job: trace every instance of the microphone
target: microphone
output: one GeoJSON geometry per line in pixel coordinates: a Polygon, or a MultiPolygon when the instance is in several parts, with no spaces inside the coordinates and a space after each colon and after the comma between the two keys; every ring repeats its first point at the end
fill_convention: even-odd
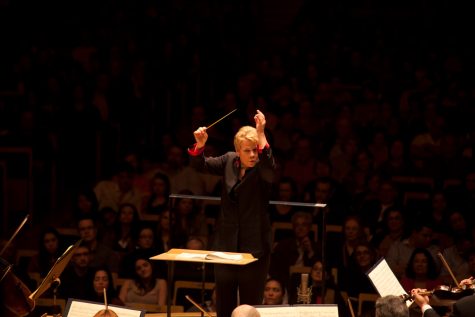
{"type": "Polygon", "coordinates": [[[61,282],[59,278],[57,276],[56,279],[55,277],[51,283],[51,286],[49,287],[52,287],[56,289],[57,288],[61,285],[61,282]]]}
{"type": "Polygon", "coordinates": [[[308,287],[308,278],[309,274],[307,274],[303,273],[302,275],[301,273],[301,282],[299,287],[297,287],[297,302],[303,304],[310,304],[311,299],[312,291],[311,287],[308,287]]]}

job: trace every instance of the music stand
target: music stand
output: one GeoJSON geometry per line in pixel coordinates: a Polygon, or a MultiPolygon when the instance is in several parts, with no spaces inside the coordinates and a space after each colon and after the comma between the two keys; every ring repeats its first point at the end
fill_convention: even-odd
{"type": "MultiPolygon", "coordinates": [[[[149,258],[152,260],[159,260],[171,262],[177,261],[190,262],[198,262],[203,264],[202,277],[202,298],[204,293],[205,277],[205,270],[204,268],[206,263],[237,265],[245,265],[257,261],[258,259],[253,257],[251,253],[220,252],[223,256],[238,257],[240,259],[233,259],[216,256],[217,251],[201,250],[179,249],[170,249],[169,251],[149,258]]],[[[171,292],[168,292],[167,309],[167,316],[170,317],[171,313],[171,299],[170,301],[171,292]]],[[[169,262],[168,269],[168,280],[170,284],[172,280],[172,266],[169,262]]],[[[205,316],[202,312],[201,317],[205,316]]]]}
{"type": "Polygon", "coordinates": [[[48,290],[55,281],[55,279],[59,277],[66,267],[73,255],[76,248],[78,247],[82,240],[78,240],[74,245],[69,246],[63,254],[57,259],[55,263],[41,283],[37,289],[32,293],[29,296],[30,299],[35,300],[41,296],[44,292],[48,290]]]}

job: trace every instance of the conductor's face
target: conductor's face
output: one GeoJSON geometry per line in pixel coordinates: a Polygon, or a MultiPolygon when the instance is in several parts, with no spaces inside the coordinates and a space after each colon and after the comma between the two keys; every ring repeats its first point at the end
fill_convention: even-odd
{"type": "Polygon", "coordinates": [[[247,140],[243,140],[240,145],[240,147],[237,151],[238,156],[239,155],[241,163],[241,167],[247,168],[251,168],[255,166],[258,161],[258,151],[257,144],[253,142],[247,140]]]}

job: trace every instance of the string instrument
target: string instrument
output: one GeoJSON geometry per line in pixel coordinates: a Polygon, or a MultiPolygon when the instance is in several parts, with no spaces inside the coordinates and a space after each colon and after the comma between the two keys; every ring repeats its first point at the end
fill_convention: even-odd
{"type": "MultiPolygon", "coordinates": [[[[474,294],[474,290],[470,288],[452,287],[445,285],[440,285],[432,290],[423,291],[418,293],[419,295],[426,296],[435,296],[439,299],[444,300],[457,300],[463,297],[468,296],[474,294]]],[[[405,301],[409,300],[413,300],[413,295],[404,294],[401,298],[405,301]]]]}
{"type": "MultiPolygon", "coordinates": [[[[28,315],[33,309],[35,305],[34,300],[30,298],[31,292],[27,287],[12,271],[12,265],[2,258],[0,257],[0,316],[5,317],[15,317],[19,316],[22,317],[28,315]]],[[[2,255],[11,243],[28,219],[27,215],[8,242],[4,246],[0,253],[0,256],[2,255]]]]}
{"type": "MultiPolygon", "coordinates": [[[[438,299],[447,300],[457,300],[461,298],[466,296],[473,295],[475,290],[475,286],[473,284],[469,286],[465,285],[460,285],[448,264],[442,254],[440,252],[436,255],[440,258],[441,262],[449,273],[455,283],[456,287],[452,287],[448,285],[439,285],[435,289],[417,293],[423,296],[430,296],[435,295],[438,299]]],[[[405,294],[402,297],[404,301],[412,300],[414,296],[405,294]]]]}

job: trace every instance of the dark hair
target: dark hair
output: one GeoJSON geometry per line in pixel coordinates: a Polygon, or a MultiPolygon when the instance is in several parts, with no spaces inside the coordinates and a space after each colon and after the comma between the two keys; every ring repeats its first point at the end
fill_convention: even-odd
{"type": "Polygon", "coordinates": [[[416,248],[412,253],[410,258],[406,267],[406,276],[409,278],[413,279],[416,277],[414,272],[413,263],[416,255],[419,254],[423,254],[426,256],[427,260],[427,278],[431,280],[432,280],[436,279],[438,275],[437,268],[434,258],[428,250],[424,248],[416,248]]]}
{"type": "Polygon", "coordinates": [[[281,184],[289,184],[291,188],[291,200],[296,200],[298,195],[298,188],[294,178],[293,178],[289,176],[284,176],[280,178],[279,182],[276,183],[275,188],[275,193],[274,195],[277,199],[278,197],[279,189],[281,184]]]}
{"type": "Polygon", "coordinates": [[[134,282],[135,282],[138,288],[147,292],[153,289],[156,285],[158,276],[156,268],[149,258],[144,256],[140,255],[136,256],[133,262],[134,274],[133,273],[134,278],[134,282]],[[138,260],[142,260],[146,261],[151,265],[152,271],[151,284],[147,286],[137,273],[135,267],[138,260]]]}
{"type": "Polygon", "coordinates": [[[152,231],[153,235],[153,248],[157,247],[158,244],[157,239],[157,234],[155,229],[151,224],[145,223],[141,223],[136,232],[134,232],[132,237],[134,242],[134,244],[138,249],[138,242],[140,238],[140,235],[143,230],[148,229],[152,231]]]}
{"type": "Polygon", "coordinates": [[[270,277],[265,281],[264,286],[269,282],[274,281],[278,283],[281,289],[282,293],[282,299],[283,301],[286,294],[286,289],[282,281],[278,279],[273,277],[270,277]]]}
{"type": "Polygon", "coordinates": [[[140,221],[140,217],[137,209],[136,206],[130,203],[123,203],[118,207],[118,211],[117,216],[115,220],[114,229],[116,236],[116,241],[122,239],[122,227],[120,219],[120,215],[123,209],[128,207],[132,209],[133,213],[133,216],[132,221],[130,224],[130,230],[128,234],[128,238],[129,237],[132,239],[136,236],[141,222],[140,221]]]}
{"type": "Polygon", "coordinates": [[[64,250],[63,249],[62,241],[62,237],[58,231],[53,227],[49,227],[45,229],[41,232],[39,244],[38,261],[39,270],[42,276],[47,273],[50,269],[52,264],[50,259],[55,259],[59,258],[64,250]],[[47,234],[53,234],[56,238],[58,242],[57,250],[53,254],[49,254],[45,247],[44,243],[44,239],[47,234]]]}
{"type": "Polygon", "coordinates": [[[113,279],[112,274],[108,267],[104,266],[98,266],[93,269],[88,276],[88,282],[86,288],[86,293],[87,299],[94,301],[100,300],[103,301],[103,295],[99,296],[96,292],[94,288],[94,282],[95,276],[98,271],[105,271],[109,281],[108,286],[106,290],[107,294],[107,299],[108,303],[111,303],[112,299],[116,297],[117,295],[113,279]]]}
{"type": "MultiPolygon", "coordinates": [[[[401,216],[401,219],[404,224],[405,227],[406,225],[406,221],[404,212],[402,208],[398,208],[398,207],[393,206],[388,208],[383,212],[383,217],[382,224],[384,232],[388,233],[389,231],[388,225],[387,225],[390,213],[394,212],[398,212],[401,216]]],[[[403,236],[405,233],[404,231],[403,236]]]]}
{"type": "Polygon", "coordinates": [[[96,214],[98,211],[99,207],[99,203],[96,195],[92,189],[88,188],[83,188],[78,191],[76,195],[76,206],[75,204],[76,213],[78,217],[82,215],[83,213],[79,208],[79,198],[80,196],[84,196],[91,204],[91,214],[96,214]]]}
{"type": "MultiPolygon", "coordinates": [[[[166,189],[165,190],[165,194],[167,197],[167,199],[169,195],[171,190],[171,185],[169,177],[165,174],[160,172],[157,172],[153,177],[151,181],[152,184],[154,180],[162,180],[165,184],[166,189]]],[[[153,197],[153,194],[152,195],[153,197]]]]}

